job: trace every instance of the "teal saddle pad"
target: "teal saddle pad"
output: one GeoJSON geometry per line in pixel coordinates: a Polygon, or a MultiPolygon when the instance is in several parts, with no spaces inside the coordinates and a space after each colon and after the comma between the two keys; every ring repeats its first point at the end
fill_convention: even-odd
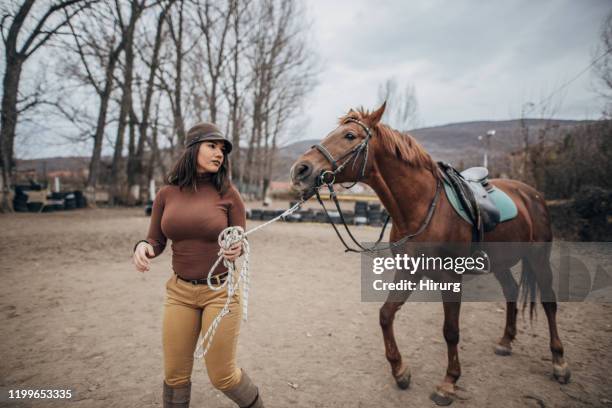
{"type": "MultiPolygon", "coordinates": [[[[500,223],[506,221],[510,220],[516,217],[518,213],[516,205],[510,197],[504,192],[496,187],[494,187],[488,192],[491,199],[500,212],[500,223]]],[[[465,220],[469,223],[472,224],[471,220],[467,213],[462,206],[457,196],[457,194],[448,182],[444,181],[444,186],[446,195],[455,211],[465,220]]]]}

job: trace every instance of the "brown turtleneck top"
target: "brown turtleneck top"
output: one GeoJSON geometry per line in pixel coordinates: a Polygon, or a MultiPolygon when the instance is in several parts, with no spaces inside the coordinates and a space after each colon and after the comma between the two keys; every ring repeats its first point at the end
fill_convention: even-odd
{"type": "MultiPolygon", "coordinates": [[[[219,252],[218,237],[221,231],[229,226],[240,226],[245,229],[246,220],[244,203],[236,189],[232,184],[222,196],[213,185],[210,174],[197,176],[197,192],[188,187],[180,191],[178,186],[168,185],[161,188],[154,201],[148,234],[146,240],[154,247],[155,257],[163,252],[168,238],[172,241],[172,266],[176,274],[185,279],[199,279],[206,278],[208,272],[216,260],[219,252]]],[[[224,273],[226,269],[221,261],[212,274],[224,273]]]]}

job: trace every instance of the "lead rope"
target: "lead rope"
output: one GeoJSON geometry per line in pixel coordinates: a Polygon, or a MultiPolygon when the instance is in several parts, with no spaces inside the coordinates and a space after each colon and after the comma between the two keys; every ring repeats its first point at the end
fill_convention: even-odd
{"type": "Polygon", "coordinates": [[[305,201],[301,200],[293,206],[278,216],[250,230],[245,232],[243,228],[239,226],[234,226],[226,228],[221,232],[218,238],[220,249],[218,258],[209,271],[207,277],[207,284],[210,289],[214,291],[227,290],[227,299],[222,309],[217,315],[204,335],[200,337],[197,348],[194,353],[195,358],[203,358],[207,353],[211,345],[218,326],[225,315],[229,313],[229,306],[232,299],[238,291],[242,281],[243,300],[242,298],[243,321],[247,321],[248,315],[248,296],[250,276],[249,270],[250,247],[248,242],[245,238],[252,233],[297,211],[305,201]],[[243,263],[237,278],[236,277],[236,267],[234,262],[223,258],[222,252],[237,243],[241,243],[244,257],[243,263]],[[227,279],[222,285],[214,286],[211,280],[213,272],[222,259],[228,270],[227,279]]]}

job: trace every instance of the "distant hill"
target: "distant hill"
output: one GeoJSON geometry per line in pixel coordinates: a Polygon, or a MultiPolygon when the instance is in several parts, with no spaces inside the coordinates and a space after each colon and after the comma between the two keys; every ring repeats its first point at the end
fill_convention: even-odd
{"type": "MultiPolygon", "coordinates": [[[[483,143],[477,139],[479,135],[485,135],[488,130],[494,129],[497,133],[491,139],[491,157],[504,155],[520,149],[522,145],[521,124],[520,120],[509,120],[507,121],[482,121],[455,123],[439,126],[416,129],[409,131],[436,160],[441,160],[456,164],[461,162],[470,163],[475,163],[482,159],[483,143]]],[[[43,159],[21,160],[17,161],[18,170],[36,169],[39,174],[43,172],[46,165],[46,172],[62,170],[76,171],[87,167],[90,159],[86,157],[56,157],[43,159]]],[[[294,142],[279,149],[279,153],[275,161],[273,172],[273,179],[281,181],[288,180],[289,168],[294,161],[314,144],[319,142],[319,138],[294,142]]],[[[590,121],[556,120],[526,119],[526,123],[529,130],[531,144],[537,142],[540,131],[546,127],[553,128],[554,137],[561,137],[567,129],[592,122],[590,121]]]]}
{"type": "Polygon", "coordinates": [[[309,140],[298,141],[290,144],[286,146],[279,149],[279,154],[290,157],[298,157],[306,151],[313,145],[319,142],[321,140],[313,139],[307,139],[309,140]]]}
{"type": "MultiPolygon", "coordinates": [[[[485,135],[488,130],[494,129],[496,133],[491,139],[490,149],[493,156],[512,152],[521,148],[523,141],[521,133],[521,120],[510,120],[508,121],[490,121],[466,122],[412,130],[410,132],[436,160],[455,162],[462,159],[468,159],[472,156],[482,156],[483,148],[483,143],[478,140],[478,136],[485,135]]],[[[547,127],[552,128],[555,135],[562,135],[564,130],[583,124],[590,123],[590,121],[556,120],[526,119],[525,123],[529,131],[531,144],[537,142],[539,132],[547,127]]]]}

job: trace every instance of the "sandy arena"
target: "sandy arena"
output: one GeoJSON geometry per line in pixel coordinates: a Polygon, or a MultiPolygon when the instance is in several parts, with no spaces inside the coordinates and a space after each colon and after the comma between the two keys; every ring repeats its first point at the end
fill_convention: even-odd
{"type": "MultiPolygon", "coordinates": [[[[0,289],[0,316],[2,329],[0,383],[5,396],[5,389],[72,389],[75,397],[71,401],[0,402],[1,407],[161,407],[162,374],[161,323],[165,281],[171,276],[171,248],[153,262],[151,271],[143,275],[135,271],[131,261],[133,244],[145,235],[149,221],[141,209],[100,209],[44,214],[22,214],[0,215],[0,271],[3,283],[0,289]]],[[[413,370],[410,390],[400,390],[394,382],[386,359],[378,319],[379,303],[360,302],[360,255],[345,254],[330,225],[277,223],[251,236],[252,276],[248,322],[243,325],[239,346],[239,363],[256,379],[267,407],[433,407],[429,395],[442,378],[446,368],[446,346],[442,334],[443,311],[440,304],[407,303],[397,315],[395,329],[400,351],[413,370]]],[[[573,379],[564,387],[551,379],[552,368],[546,320],[541,306],[532,327],[527,319],[519,318],[517,338],[511,358],[494,355],[494,345],[504,330],[504,303],[466,303],[462,304],[460,354],[462,369],[460,396],[453,407],[603,407],[612,406],[612,342],[612,304],[560,303],[557,321],[573,379]]],[[[196,362],[193,375],[192,407],[232,407],[232,403],[210,385],[203,364],[196,362]]],[[[378,229],[359,226],[356,234],[363,239],[375,239],[378,229]]]]}

